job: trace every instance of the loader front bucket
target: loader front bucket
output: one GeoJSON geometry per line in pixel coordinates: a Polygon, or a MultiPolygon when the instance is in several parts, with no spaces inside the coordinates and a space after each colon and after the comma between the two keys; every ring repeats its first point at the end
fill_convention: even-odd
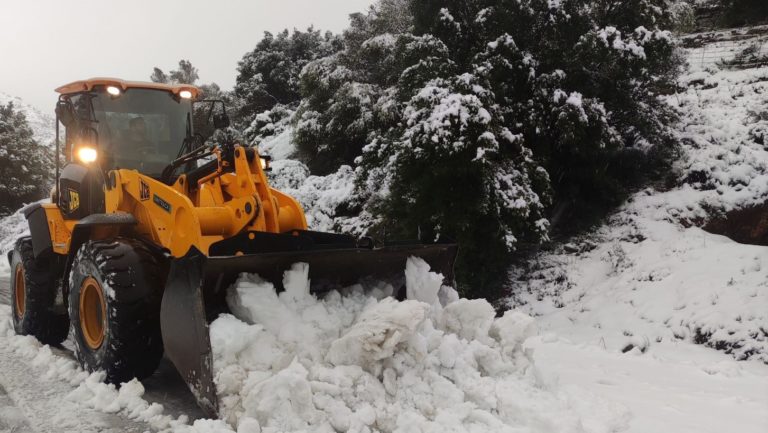
{"type": "Polygon", "coordinates": [[[211,245],[209,258],[194,247],[185,256],[172,261],[161,307],[161,327],[166,356],[172,361],[205,412],[212,417],[218,416],[218,403],[213,374],[213,358],[209,335],[209,323],[223,312],[228,312],[225,299],[227,287],[234,283],[240,273],[254,273],[281,289],[283,274],[293,263],[303,262],[309,264],[309,276],[313,293],[351,285],[366,279],[389,282],[397,290],[404,285],[406,260],[413,255],[426,261],[434,272],[442,273],[447,284],[452,284],[454,277],[453,268],[458,247],[452,243],[412,244],[388,244],[374,248],[371,241],[361,242],[348,236],[311,232],[295,232],[291,234],[273,234],[252,232],[211,245]]]}

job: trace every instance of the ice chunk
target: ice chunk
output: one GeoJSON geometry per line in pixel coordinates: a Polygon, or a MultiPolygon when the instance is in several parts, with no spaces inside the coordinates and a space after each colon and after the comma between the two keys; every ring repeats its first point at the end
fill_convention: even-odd
{"type": "Polygon", "coordinates": [[[263,428],[270,428],[277,431],[292,431],[305,429],[310,425],[318,425],[322,419],[319,411],[315,409],[312,399],[312,390],[308,377],[308,370],[297,361],[293,361],[289,366],[270,378],[259,383],[246,397],[243,402],[246,416],[256,419],[263,428]]]}
{"type": "Polygon", "coordinates": [[[290,270],[285,271],[283,279],[283,284],[285,291],[284,296],[288,299],[295,301],[299,301],[305,299],[310,296],[310,281],[308,277],[309,269],[309,265],[306,263],[294,263],[290,270]]]}
{"type": "Polygon", "coordinates": [[[391,298],[386,298],[381,302],[364,311],[355,325],[347,331],[345,335],[332,343],[327,358],[333,365],[358,365],[365,368],[373,361],[384,359],[392,356],[397,345],[409,339],[427,316],[429,308],[426,304],[415,301],[398,302],[391,298]]]}
{"type": "Polygon", "coordinates": [[[442,274],[430,272],[430,267],[428,263],[422,259],[417,257],[409,257],[406,264],[405,274],[406,280],[406,294],[408,299],[424,302],[430,305],[438,305],[438,293],[442,285],[443,279],[442,274]]]}
{"type": "Polygon", "coordinates": [[[442,328],[447,331],[456,334],[461,338],[468,340],[478,340],[484,342],[489,340],[488,334],[495,317],[495,310],[486,300],[482,299],[469,300],[467,299],[461,299],[446,306],[441,317],[442,328]]]}

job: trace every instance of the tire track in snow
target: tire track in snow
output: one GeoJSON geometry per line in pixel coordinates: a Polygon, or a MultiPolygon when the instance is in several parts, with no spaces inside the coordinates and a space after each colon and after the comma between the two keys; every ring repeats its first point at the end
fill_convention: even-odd
{"type": "Polygon", "coordinates": [[[9,305],[10,303],[10,278],[6,276],[0,276],[0,304],[4,304],[9,305]]]}
{"type": "MultiPolygon", "coordinates": [[[[151,403],[155,402],[163,405],[165,414],[177,417],[182,414],[186,414],[191,421],[206,418],[204,413],[199,409],[192,395],[170,361],[164,358],[155,374],[141,382],[145,388],[144,399],[151,403]]],[[[0,378],[0,432],[6,431],[6,424],[15,419],[9,415],[6,419],[6,414],[17,415],[19,407],[14,410],[16,400],[6,396],[4,378],[0,378]]],[[[10,278],[3,275],[0,279],[0,304],[10,305],[10,278]]],[[[51,347],[56,355],[75,360],[72,343],[69,339],[60,347],[51,347]]],[[[16,383],[22,393],[32,396],[37,394],[25,388],[25,382],[16,383]]],[[[14,427],[9,427],[10,431],[20,433],[33,432],[28,425],[14,431],[14,427]]],[[[119,419],[115,426],[121,432],[123,422],[134,423],[118,416],[113,416],[119,419]]],[[[4,363],[13,361],[0,357],[0,371],[6,371],[1,367],[4,363]]],[[[150,429],[146,426],[135,431],[143,431],[150,429]]],[[[58,396],[64,397],[71,389],[58,396]]],[[[38,416],[37,411],[33,411],[33,416],[38,416]]],[[[24,378],[26,382],[32,382],[24,378]]],[[[31,400],[34,407],[34,400],[31,400]]]]}
{"type": "MultiPolygon", "coordinates": [[[[95,432],[110,433],[124,432],[139,433],[151,430],[147,424],[131,421],[115,414],[107,414],[90,409],[68,400],[66,396],[75,388],[71,385],[60,380],[41,380],[39,370],[26,360],[21,359],[5,346],[0,351],[0,385],[8,395],[4,402],[11,404],[7,407],[2,407],[3,411],[10,411],[27,422],[30,431],[38,433],[80,432],[85,433],[95,432]]],[[[0,403],[4,398],[0,397],[0,403]]]]}

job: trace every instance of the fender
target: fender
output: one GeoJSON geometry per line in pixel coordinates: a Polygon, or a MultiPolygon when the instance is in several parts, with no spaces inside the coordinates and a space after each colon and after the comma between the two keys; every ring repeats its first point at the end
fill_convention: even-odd
{"type": "Polygon", "coordinates": [[[34,258],[38,258],[42,255],[53,253],[53,243],[45,210],[41,203],[33,203],[23,208],[22,212],[27,220],[29,227],[32,240],[34,258]]]}
{"type": "Polygon", "coordinates": [[[64,275],[68,275],[77,252],[82,245],[87,241],[93,239],[101,239],[117,235],[121,229],[134,226],[138,223],[134,215],[120,212],[107,214],[93,214],[86,217],[77,222],[73,229],[67,257],[64,275]]]}

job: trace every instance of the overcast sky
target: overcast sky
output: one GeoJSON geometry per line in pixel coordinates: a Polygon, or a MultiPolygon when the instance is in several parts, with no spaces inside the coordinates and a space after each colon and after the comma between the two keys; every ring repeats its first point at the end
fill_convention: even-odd
{"type": "Polygon", "coordinates": [[[20,97],[29,103],[48,112],[52,111],[57,96],[52,89],[70,81],[97,76],[107,76],[135,80],[148,80],[153,67],[157,66],[166,71],[174,69],[180,59],[189,59],[199,70],[201,82],[215,82],[225,89],[231,89],[235,82],[237,61],[262,38],[264,31],[276,32],[286,28],[306,29],[310,24],[319,29],[339,32],[347,26],[349,13],[366,10],[373,0],[144,0],[118,1],[91,0],[0,0],[0,91],[20,97]]]}

